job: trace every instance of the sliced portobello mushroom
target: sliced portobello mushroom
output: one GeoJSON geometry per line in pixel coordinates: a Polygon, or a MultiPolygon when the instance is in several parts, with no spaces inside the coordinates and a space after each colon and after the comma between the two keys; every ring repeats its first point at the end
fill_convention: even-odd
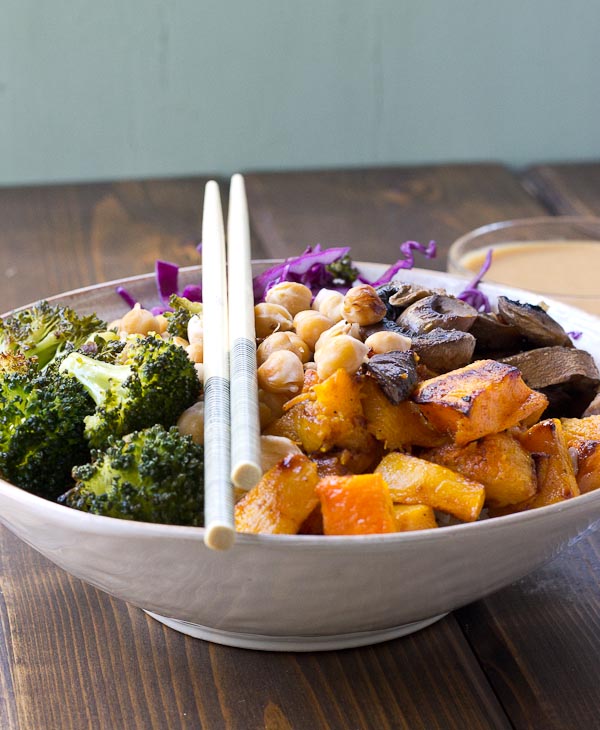
{"type": "Polygon", "coordinates": [[[397,319],[397,323],[418,334],[426,333],[438,328],[445,330],[458,330],[466,332],[470,329],[478,315],[477,310],[466,302],[448,295],[435,294],[426,297],[410,305],[397,319]]]}
{"type": "Polygon", "coordinates": [[[431,289],[415,283],[405,282],[394,280],[392,282],[382,285],[375,290],[386,305],[387,312],[386,315],[389,319],[396,320],[403,310],[418,300],[434,294],[445,294],[445,291],[438,289],[431,289]]]}
{"type": "Polygon", "coordinates": [[[477,341],[476,350],[488,352],[504,352],[506,356],[513,354],[521,350],[522,337],[517,328],[512,325],[506,324],[500,321],[495,313],[479,313],[478,314],[469,331],[474,336],[477,341]]]}
{"type": "Polygon", "coordinates": [[[414,351],[392,351],[387,353],[375,355],[368,360],[364,367],[367,375],[375,379],[383,392],[392,403],[396,404],[408,399],[418,382],[417,362],[414,351]]]}
{"type": "Polygon", "coordinates": [[[533,346],[540,347],[560,346],[569,348],[573,347],[570,337],[560,324],[556,321],[540,306],[511,300],[501,295],[498,299],[498,317],[502,323],[514,326],[524,338],[533,346]]]}
{"type": "Polygon", "coordinates": [[[448,330],[437,328],[429,332],[412,337],[411,347],[418,355],[422,363],[431,370],[441,374],[464,366],[471,362],[475,347],[476,341],[472,334],[458,330],[448,330]]]}
{"type": "Polygon", "coordinates": [[[543,414],[545,418],[561,416],[580,418],[594,398],[600,385],[600,374],[592,357],[588,352],[571,347],[554,346],[535,349],[504,358],[500,361],[514,366],[519,369],[525,382],[533,389],[544,393],[549,399],[548,409],[543,414]]]}

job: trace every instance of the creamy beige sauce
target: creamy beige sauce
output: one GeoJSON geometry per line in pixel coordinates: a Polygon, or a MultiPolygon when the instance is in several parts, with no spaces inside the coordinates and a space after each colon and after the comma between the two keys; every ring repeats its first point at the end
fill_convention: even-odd
{"type": "MultiPolygon", "coordinates": [[[[492,264],[484,278],[488,281],[513,286],[552,296],[596,314],[600,314],[600,243],[588,241],[543,241],[545,242],[506,243],[493,246],[492,264]]],[[[480,271],[488,249],[467,253],[459,262],[462,266],[474,272],[480,271]]]]}

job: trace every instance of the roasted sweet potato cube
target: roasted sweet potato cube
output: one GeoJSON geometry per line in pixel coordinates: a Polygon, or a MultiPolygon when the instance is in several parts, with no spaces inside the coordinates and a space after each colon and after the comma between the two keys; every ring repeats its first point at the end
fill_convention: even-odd
{"type": "Polygon", "coordinates": [[[561,419],[562,424],[568,448],[576,450],[578,466],[576,476],[576,481],[582,494],[600,488],[600,416],[590,416],[582,419],[561,419]]]}
{"type": "Polygon", "coordinates": [[[429,505],[404,505],[394,504],[393,508],[397,531],[401,532],[434,528],[438,527],[434,511],[429,505]]]}
{"type": "Polygon", "coordinates": [[[531,456],[514,436],[506,432],[491,434],[464,446],[448,445],[422,452],[420,457],[447,467],[474,481],[481,483],[485,488],[485,502],[487,506],[500,507],[521,502],[533,496],[537,490],[535,465],[531,456]]]}
{"type": "Polygon", "coordinates": [[[527,419],[534,413],[538,413],[543,402],[539,396],[532,397],[533,392],[524,382],[517,368],[491,360],[481,360],[464,367],[425,381],[418,385],[413,394],[413,399],[420,407],[425,416],[438,430],[450,433],[457,445],[463,445],[489,434],[500,432],[527,419]]]}
{"type": "Polygon", "coordinates": [[[576,481],[572,462],[568,451],[568,447],[560,420],[556,419],[547,419],[534,425],[520,437],[522,445],[533,455],[536,462],[538,489],[536,494],[521,507],[525,510],[555,503],[580,495],[580,491],[576,481]]]}
{"type": "Polygon", "coordinates": [[[375,445],[375,439],[367,430],[360,395],[360,389],[357,379],[352,377],[344,369],[339,369],[323,382],[310,386],[307,392],[297,397],[287,412],[265,430],[266,434],[285,436],[301,444],[304,452],[328,451],[334,448],[344,448],[358,452],[369,452],[375,445]]]}
{"type": "Polygon", "coordinates": [[[235,506],[235,524],[237,532],[280,534],[296,534],[301,526],[317,505],[319,500],[315,490],[318,480],[316,465],[302,454],[293,454],[285,458],[264,474],[260,482],[247,493],[235,506]]]}
{"type": "Polygon", "coordinates": [[[485,490],[482,484],[473,481],[443,466],[426,461],[420,458],[397,452],[391,452],[382,459],[375,471],[383,476],[389,487],[393,502],[404,504],[425,504],[437,510],[448,513],[464,521],[473,521],[477,519],[484,504],[485,490]]]}
{"type": "Polygon", "coordinates": [[[373,378],[367,377],[361,381],[361,398],[368,431],[389,450],[403,449],[413,445],[425,447],[438,446],[448,439],[446,435],[435,430],[427,421],[416,404],[410,401],[403,401],[397,404],[391,403],[373,378]]]}
{"type": "Polygon", "coordinates": [[[396,524],[389,489],[381,474],[362,474],[362,475],[326,477],[319,482],[316,489],[320,499],[323,518],[324,535],[357,535],[396,532],[396,524]]]}

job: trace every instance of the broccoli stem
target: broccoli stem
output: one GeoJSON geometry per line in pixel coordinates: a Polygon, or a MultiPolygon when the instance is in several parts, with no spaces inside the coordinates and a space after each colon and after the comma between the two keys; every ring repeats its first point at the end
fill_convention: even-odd
{"type": "Polygon", "coordinates": [[[132,375],[132,369],[126,365],[117,365],[100,361],[77,352],[72,352],[64,359],[59,368],[61,374],[68,374],[76,378],[84,387],[97,405],[101,405],[104,401],[108,390],[115,384],[122,384],[132,375]]]}

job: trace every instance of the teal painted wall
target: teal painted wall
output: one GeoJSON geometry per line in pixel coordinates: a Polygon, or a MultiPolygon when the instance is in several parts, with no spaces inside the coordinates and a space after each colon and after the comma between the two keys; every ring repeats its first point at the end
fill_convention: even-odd
{"type": "Polygon", "coordinates": [[[0,0],[0,184],[142,176],[165,176],[241,170],[495,159],[518,166],[537,161],[600,157],[600,4],[597,0],[503,0],[412,0],[244,0],[0,0]]]}

